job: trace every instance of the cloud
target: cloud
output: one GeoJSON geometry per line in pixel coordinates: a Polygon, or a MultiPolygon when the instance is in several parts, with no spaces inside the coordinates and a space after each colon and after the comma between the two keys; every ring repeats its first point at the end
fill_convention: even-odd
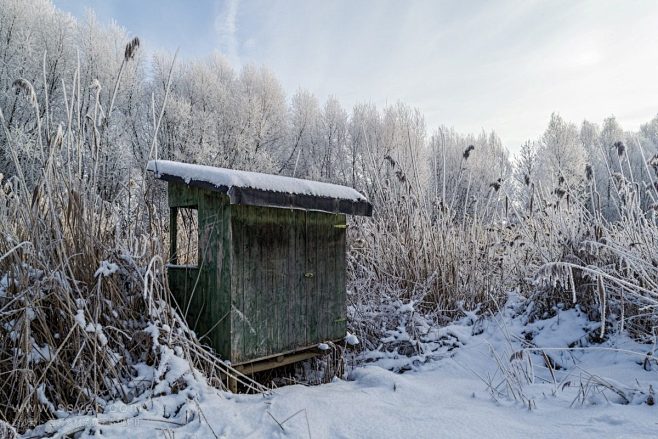
{"type": "Polygon", "coordinates": [[[240,65],[240,59],[238,41],[238,22],[239,0],[227,0],[221,5],[219,13],[216,17],[214,24],[215,30],[217,34],[219,42],[219,48],[223,55],[226,56],[233,65],[240,65]]]}

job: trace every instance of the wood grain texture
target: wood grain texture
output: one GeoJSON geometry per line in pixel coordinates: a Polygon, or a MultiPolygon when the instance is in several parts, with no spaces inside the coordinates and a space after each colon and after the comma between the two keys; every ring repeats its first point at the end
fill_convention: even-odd
{"type": "Polygon", "coordinates": [[[345,215],[303,210],[229,204],[226,195],[176,182],[169,182],[169,204],[171,208],[184,207],[198,209],[199,237],[199,266],[195,268],[171,267],[169,271],[170,286],[182,311],[188,310],[186,318],[191,327],[224,358],[235,364],[247,362],[285,352],[293,352],[323,341],[341,339],[345,334],[345,215]]]}

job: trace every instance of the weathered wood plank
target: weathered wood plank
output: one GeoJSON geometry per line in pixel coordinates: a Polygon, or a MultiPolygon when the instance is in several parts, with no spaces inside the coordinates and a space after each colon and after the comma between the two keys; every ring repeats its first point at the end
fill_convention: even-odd
{"type": "Polygon", "coordinates": [[[307,270],[306,239],[306,227],[307,211],[298,217],[299,222],[296,225],[296,241],[295,245],[298,264],[295,270],[295,276],[299,279],[294,298],[296,302],[296,331],[293,339],[295,344],[304,344],[308,339],[307,297],[306,279],[305,274],[307,270]]]}
{"type": "Polygon", "coordinates": [[[192,288],[198,274],[198,270],[190,267],[169,267],[167,272],[168,274],[168,281],[172,292],[182,316],[186,309],[189,299],[189,292],[192,288]]]}
{"type": "Polygon", "coordinates": [[[209,342],[221,355],[235,363],[248,361],[286,351],[290,351],[322,341],[344,337],[345,293],[344,229],[333,227],[344,222],[346,216],[289,209],[276,209],[252,206],[231,206],[217,193],[210,194],[199,189],[173,184],[169,203],[175,206],[199,206],[199,224],[200,268],[198,280],[187,272],[185,276],[171,272],[171,284],[185,309],[189,301],[188,323],[201,335],[208,331],[209,342]],[[197,290],[191,293],[195,283],[197,290]]]}
{"type": "Polygon", "coordinates": [[[178,215],[178,207],[170,207],[169,231],[170,235],[169,244],[169,262],[174,265],[178,263],[177,250],[177,246],[178,226],[177,228],[178,223],[177,219],[178,215]]]}
{"type": "Polygon", "coordinates": [[[168,187],[168,201],[170,207],[197,207],[200,194],[205,193],[202,189],[191,187],[188,186],[179,182],[169,182],[168,187]]]}
{"type": "Polygon", "coordinates": [[[279,367],[316,357],[320,355],[318,352],[306,351],[287,355],[286,356],[282,355],[274,359],[251,363],[243,365],[239,365],[235,368],[244,374],[249,375],[259,372],[279,367]]]}
{"type": "Polygon", "coordinates": [[[231,208],[232,255],[232,277],[230,310],[231,320],[231,331],[230,335],[231,341],[231,353],[229,359],[234,363],[242,351],[242,344],[243,322],[240,315],[243,299],[242,299],[244,279],[243,274],[244,248],[245,244],[240,222],[242,221],[238,214],[231,208]]]}
{"type": "Polygon", "coordinates": [[[270,291],[270,298],[271,302],[269,307],[270,311],[268,317],[270,321],[270,345],[268,348],[268,353],[280,352],[281,348],[280,334],[284,316],[281,311],[280,307],[281,299],[283,294],[282,287],[284,283],[283,273],[284,265],[284,260],[282,253],[286,241],[283,235],[285,231],[284,223],[285,218],[283,209],[271,209],[271,220],[270,231],[274,243],[270,257],[271,263],[268,275],[268,287],[270,291]]]}
{"type": "Polygon", "coordinates": [[[231,279],[230,224],[228,217],[227,200],[214,193],[205,193],[200,204],[200,215],[204,220],[199,222],[202,235],[200,239],[200,262],[206,274],[206,279],[209,308],[205,317],[206,321],[204,328],[218,353],[225,359],[230,355],[230,342],[231,322],[230,315],[231,279]]]}
{"type": "Polygon", "coordinates": [[[322,274],[323,284],[321,288],[320,302],[318,306],[319,317],[318,322],[323,337],[326,337],[330,330],[332,313],[333,296],[336,288],[335,267],[335,259],[332,254],[335,250],[335,236],[334,227],[335,219],[334,215],[325,215],[319,228],[322,238],[325,242],[325,245],[319,247],[319,259],[323,261],[322,268],[322,274]]]}
{"type": "Polygon", "coordinates": [[[318,341],[318,306],[321,287],[322,273],[317,257],[320,243],[319,240],[317,223],[319,219],[317,212],[307,212],[306,219],[306,271],[305,294],[307,318],[307,343],[313,343],[318,341]]]}
{"type": "Polygon", "coordinates": [[[259,281],[258,268],[253,261],[257,258],[258,249],[254,248],[254,238],[253,233],[255,233],[253,222],[255,216],[255,212],[246,212],[243,232],[246,245],[244,254],[243,269],[244,280],[243,289],[243,305],[242,309],[243,321],[243,343],[240,362],[250,358],[249,353],[255,354],[256,344],[255,336],[256,332],[254,325],[256,322],[252,323],[256,297],[257,297],[259,286],[259,281]]]}
{"type": "Polygon", "coordinates": [[[270,266],[270,261],[268,257],[268,251],[271,245],[269,240],[270,210],[259,207],[257,207],[254,212],[252,227],[253,227],[251,236],[256,238],[251,243],[254,251],[252,260],[250,262],[254,271],[254,283],[255,287],[252,292],[251,297],[253,308],[249,314],[249,318],[254,329],[252,341],[253,348],[245,351],[259,357],[267,355],[267,350],[264,346],[270,343],[269,336],[269,328],[270,324],[267,311],[265,307],[270,298],[270,292],[267,283],[270,266]]]}
{"type": "Polygon", "coordinates": [[[346,215],[339,214],[334,229],[336,245],[333,256],[335,263],[336,288],[333,292],[332,297],[333,304],[332,311],[332,323],[329,336],[333,339],[344,338],[347,326],[346,311],[346,215]]]}
{"type": "Polygon", "coordinates": [[[286,304],[285,338],[282,342],[283,349],[290,349],[294,346],[295,332],[297,327],[296,320],[296,290],[298,287],[299,279],[296,273],[297,260],[298,256],[296,252],[296,238],[297,216],[292,211],[289,218],[289,226],[287,232],[288,245],[286,247],[286,257],[287,261],[286,268],[285,298],[286,304]]]}
{"type": "Polygon", "coordinates": [[[247,240],[247,235],[244,230],[246,226],[245,222],[246,220],[240,213],[239,209],[232,207],[233,255],[234,260],[233,264],[235,272],[233,277],[234,285],[234,290],[232,306],[232,349],[230,361],[235,362],[241,361],[244,350],[244,336],[245,332],[248,328],[244,320],[244,309],[246,282],[248,277],[246,270],[248,262],[246,253],[248,245],[247,240]]]}

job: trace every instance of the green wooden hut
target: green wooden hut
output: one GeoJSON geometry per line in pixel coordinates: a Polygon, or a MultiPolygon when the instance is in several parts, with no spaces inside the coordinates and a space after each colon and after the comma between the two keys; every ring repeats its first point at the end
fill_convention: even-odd
{"type": "Polygon", "coordinates": [[[170,260],[168,266],[169,285],[190,326],[225,359],[247,371],[259,371],[308,357],[321,342],[342,340],[346,334],[346,278],[345,253],[346,215],[372,215],[372,205],[353,188],[299,179],[168,161],[149,161],[148,168],[158,178],[168,182],[168,202],[170,209],[170,260]],[[187,219],[196,223],[192,260],[181,261],[180,235],[181,211],[187,211],[187,219]]]}

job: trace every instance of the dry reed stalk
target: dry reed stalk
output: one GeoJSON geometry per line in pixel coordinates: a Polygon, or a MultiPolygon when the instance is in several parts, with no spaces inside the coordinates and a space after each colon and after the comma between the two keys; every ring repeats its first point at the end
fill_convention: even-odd
{"type": "MultiPolygon", "coordinates": [[[[163,349],[178,349],[185,360],[219,388],[227,376],[235,378],[253,392],[264,392],[264,388],[220,360],[206,347],[200,343],[171,304],[162,256],[167,251],[161,243],[164,234],[162,218],[149,207],[148,192],[120,192],[110,199],[102,198],[104,179],[101,151],[107,138],[99,135],[100,95],[96,92],[94,106],[96,116],[77,121],[72,116],[80,102],[79,79],[76,75],[75,87],[66,100],[69,125],[63,128],[50,125],[51,133],[38,123],[34,139],[51,139],[48,154],[24,160],[16,153],[20,148],[10,134],[6,136],[17,175],[0,181],[0,221],[3,238],[0,242],[0,352],[0,419],[23,431],[65,413],[100,413],[109,401],[120,399],[129,402],[152,387],[150,383],[135,381],[135,365],[146,362],[157,370],[168,365],[161,363],[163,349]],[[56,160],[72,172],[56,172],[53,165],[56,160]],[[128,206],[135,206],[128,217],[115,214],[128,206]],[[71,135],[81,129],[94,135],[88,138],[71,135]],[[147,336],[148,327],[158,328],[159,337],[147,336]],[[32,177],[29,181],[22,170],[32,177]]],[[[27,94],[28,102],[38,118],[38,106],[32,85],[22,79],[14,84],[27,94]]],[[[132,58],[137,44],[131,41],[132,52],[125,57],[132,58]]]]}

